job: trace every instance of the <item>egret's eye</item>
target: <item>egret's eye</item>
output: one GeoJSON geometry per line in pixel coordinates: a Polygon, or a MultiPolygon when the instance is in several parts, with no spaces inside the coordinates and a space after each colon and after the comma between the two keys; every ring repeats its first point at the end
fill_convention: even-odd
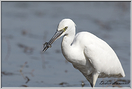
{"type": "Polygon", "coordinates": [[[63,27],[63,31],[67,31],[65,30],[69,27],[67,25],[64,29],[63,27]]]}
{"type": "Polygon", "coordinates": [[[65,28],[65,31],[68,27],[67,25],[65,28]]]}

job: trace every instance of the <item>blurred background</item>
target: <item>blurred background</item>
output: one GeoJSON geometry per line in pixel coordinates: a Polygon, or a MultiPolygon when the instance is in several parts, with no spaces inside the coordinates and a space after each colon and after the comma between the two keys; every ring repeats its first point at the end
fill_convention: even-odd
{"type": "Polygon", "coordinates": [[[101,81],[105,82],[103,83],[109,82],[113,83],[117,80],[114,78],[99,78],[96,83],[95,87],[130,87],[130,2],[1,2],[2,21],[1,28],[2,28],[1,32],[2,38],[1,42],[2,46],[2,56],[1,62],[2,66],[1,75],[1,87],[82,87],[82,86],[86,87],[90,87],[90,84],[80,72],[72,66],[72,64],[66,61],[61,52],[61,42],[62,38],[53,43],[52,48],[48,49],[45,53],[42,53],[43,45],[47,40],[48,42],[55,32],[60,21],[65,18],[69,18],[73,20],[76,24],[76,32],[87,31],[92,33],[105,41],[113,48],[120,60],[126,75],[124,78],[118,79],[118,82],[122,83],[115,86],[110,84],[103,84],[101,81]]]}

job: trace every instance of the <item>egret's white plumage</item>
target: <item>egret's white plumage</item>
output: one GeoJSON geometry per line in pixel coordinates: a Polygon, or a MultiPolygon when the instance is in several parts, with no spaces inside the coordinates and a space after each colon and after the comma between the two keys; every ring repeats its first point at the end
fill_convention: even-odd
{"type": "Polygon", "coordinates": [[[51,45],[55,40],[62,36],[64,36],[62,41],[62,45],[61,46],[62,52],[64,56],[68,61],[72,63],[74,67],[80,71],[86,78],[90,83],[92,87],[94,87],[96,82],[97,78],[111,77],[115,77],[119,78],[120,77],[124,77],[125,75],[124,71],[120,62],[116,54],[113,50],[107,43],[96,36],[88,32],[79,32],[75,37],[75,23],[70,19],[64,19],[59,23],[58,28],[56,33],[49,42],[47,42],[43,45],[45,46],[43,51],[46,51],[51,45]]]}

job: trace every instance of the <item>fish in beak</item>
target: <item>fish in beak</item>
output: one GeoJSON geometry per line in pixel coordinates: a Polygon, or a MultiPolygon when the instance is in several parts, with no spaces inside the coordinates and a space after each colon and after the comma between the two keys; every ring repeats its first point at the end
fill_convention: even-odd
{"type": "Polygon", "coordinates": [[[61,36],[61,35],[64,31],[65,30],[60,30],[56,32],[49,42],[45,42],[43,45],[43,49],[44,47],[43,52],[44,52],[49,48],[51,48],[51,44],[61,36]]]}

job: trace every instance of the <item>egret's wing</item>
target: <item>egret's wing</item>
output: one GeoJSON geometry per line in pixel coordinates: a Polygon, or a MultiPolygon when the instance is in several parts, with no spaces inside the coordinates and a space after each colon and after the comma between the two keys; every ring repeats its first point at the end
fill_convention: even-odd
{"type": "Polygon", "coordinates": [[[104,43],[104,47],[100,47],[99,45],[92,44],[90,45],[85,47],[84,52],[86,59],[90,62],[94,69],[96,69],[97,72],[101,73],[101,76],[99,77],[115,77],[113,76],[121,77],[125,75],[123,69],[119,60],[115,53],[109,46],[110,45],[105,45],[104,43]]]}
{"type": "MultiPolygon", "coordinates": [[[[85,47],[84,50],[84,54],[87,60],[90,62],[94,69],[98,69],[97,70],[101,67],[103,67],[104,64],[105,66],[104,62],[105,64],[105,59],[103,62],[104,56],[102,56],[108,54],[104,52],[105,51],[96,45],[92,44],[90,45],[85,47]]],[[[107,60],[107,59],[106,58],[106,60],[107,60]]]]}
{"type": "Polygon", "coordinates": [[[116,54],[112,48],[104,41],[96,36],[88,32],[81,32],[77,34],[75,39],[74,42],[79,45],[80,45],[80,48],[83,48],[84,55],[86,58],[87,62],[89,62],[92,67],[102,74],[100,77],[109,77],[119,75],[121,77],[123,76],[124,78],[125,74],[124,71],[120,62],[116,54]]]}

